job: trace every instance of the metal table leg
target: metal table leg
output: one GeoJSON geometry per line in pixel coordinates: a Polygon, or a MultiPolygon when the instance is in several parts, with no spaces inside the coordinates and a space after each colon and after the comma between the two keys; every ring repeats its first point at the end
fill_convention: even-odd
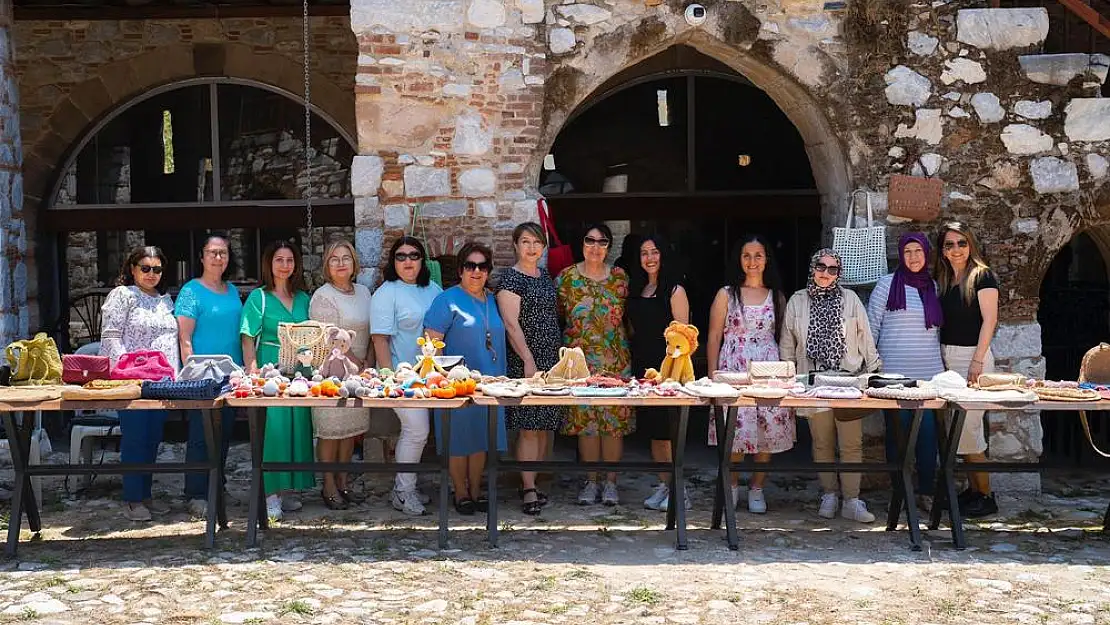
{"type": "Polygon", "coordinates": [[[222,488],[222,454],[218,453],[221,448],[217,432],[218,426],[214,425],[216,418],[214,409],[200,410],[203,426],[203,431],[208,452],[208,488],[206,506],[206,547],[210,549],[215,548],[215,533],[222,488]]]}
{"type": "Polygon", "coordinates": [[[729,407],[718,412],[718,419],[723,418],[724,422],[723,428],[719,427],[719,432],[723,429],[724,436],[718,438],[718,445],[720,457],[720,463],[719,474],[722,487],[722,500],[728,546],[732,550],[738,550],[739,543],[735,512],[736,502],[732,500],[731,479],[731,450],[735,433],[735,427],[738,409],[734,407],[729,407]]]}
{"type": "Polygon", "coordinates": [[[676,549],[685,551],[688,547],[687,540],[687,530],[686,507],[683,470],[689,410],[689,406],[681,406],[679,410],[679,420],[675,440],[672,441],[672,469],[671,473],[670,502],[668,508],[668,523],[674,525],[676,529],[676,549]]]}
{"type": "Polygon", "coordinates": [[[717,435],[718,444],[716,448],[718,459],[718,475],[716,481],[715,493],[712,514],[711,529],[720,529],[722,521],[725,497],[725,492],[722,474],[720,468],[724,446],[719,443],[724,440],[723,421],[719,414],[725,409],[718,406],[711,406],[712,423],[717,435]]]}
{"type": "Polygon", "coordinates": [[[487,467],[488,495],[489,504],[487,515],[487,529],[490,547],[497,547],[498,535],[497,492],[497,483],[499,478],[497,442],[498,406],[490,406],[488,410],[488,434],[487,467]]]}
{"type": "MultiPolygon", "coordinates": [[[[440,457],[440,469],[439,473],[440,481],[439,522],[439,544],[441,549],[448,547],[448,514],[450,503],[449,483],[451,420],[451,410],[442,410],[443,418],[438,422],[441,426],[442,450],[440,457]]],[[[435,415],[435,410],[432,410],[433,424],[435,415]]]]}
{"type": "Polygon", "coordinates": [[[940,449],[941,469],[937,487],[937,495],[931,514],[929,529],[938,529],[942,511],[947,510],[949,515],[953,544],[956,549],[961,550],[967,548],[955,480],[955,470],[957,461],[959,440],[968,412],[958,408],[951,411],[951,418],[946,419],[950,422],[948,428],[944,427],[943,421],[938,422],[938,431],[940,438],[940,449]]]}
{"type": "Polygon", "coordinates": [[[11,501],[7,542],[5,548],[6,554],[11,557],[16,556],[24,508],[24,494],[30,494],[33,499],[33,494],[27,486],[26,471],[29,456],[23,453],[22,433],[23,418],[17,420],[13,412],[3,412],[2,417],[12,459],[14,475],[14,489],[11,501]]]}
{"type": "MultiPolygon", "coordinates": [[[[888,510],[886,531],[896,531],[906,498],[903,488],[900,472],[896,470],[889,472],[891,486],[891,498],[888,510]]],[[[891,429],[896,451],[896,458],[887,458],[888,464],[895,464],[905,457],[905,439],[903,435],[900,414],[899,410],[882,410],[887,423],[887,427],[891,429]]]]}
{"type": "Polygon", "coordinates": [[[910,429],[906,439],[906,451],[903,459],[901,475],[905,500],[907,520],[909,527],[912,549],[919,552],[922,548],[922,538],[914,495],[913,478],[913,472],[915,461],[915,449],[924,412],[921,408],[914,411],[910,429]]]}
{"type": "Polygon", "coordinates": [[[262,513],[265,509],[262,464],[263,466],[263,446],[265,426],[265,408],[248,408],[248,416],[252,469],[248,498],[247,547],[256,547],[258,542],[258,528],[268,528],[268,519],[262,513]]]}

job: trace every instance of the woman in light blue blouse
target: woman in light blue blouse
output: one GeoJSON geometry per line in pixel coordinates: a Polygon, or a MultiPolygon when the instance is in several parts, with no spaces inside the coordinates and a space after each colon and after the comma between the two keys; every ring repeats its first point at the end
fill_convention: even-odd
{"type": "MultiPolygon", "coordinates": [[[[433,302],[424,317],[425,332],[434,338],[440,338],[445,342],[444,354],[463,356],[469,368],[478,370],[484,375],[502,376],[506,371],[506,335],[494,295],[486,288],[492,265],[492,252],[486,245],[470,242],[462,247],[457,256],[461,283],[442,292],[433,302]]],[[[491,503],[481,492],[481,477],[485,469],[488,444],[487,409],[478,405],[451,411],[450,474],[455,494],[455,507],[460,514],[467,515],[487,511],[491,503]]],[[[497,439],[497,452],[507,449],[503,408],[498,410],[497,439]]],[[[441,428],[437,427],[437,442],[442,452],[443,446],[441,428]]]]}
{"type": "MultiPolygon", "coordinates": [[[[175,306],[179,335],[180,356],[183,363],[192,355],[229,355],[239,366],[244,363],[239,333],[242,304],[237,289],[226,281],[226,274],[231,263],[230,250],[226,235],[212,233],[208,235],[202,245],[200,257],[203,275],[185,284],[178,295],[175,306]]],[[[205,462],[209,458],[200,411],[189,411],[189,433],[186,454],[186,462],[205,462]]],[[[191,513],[197,517],[204,517],[206,510],[208,479],[207,473],[188,473],[185,478],[185,493],[191,513]]],[[[226,463],[235,416],[235,409],[224,407],[222,411],[221,461],[226,463]]]]}

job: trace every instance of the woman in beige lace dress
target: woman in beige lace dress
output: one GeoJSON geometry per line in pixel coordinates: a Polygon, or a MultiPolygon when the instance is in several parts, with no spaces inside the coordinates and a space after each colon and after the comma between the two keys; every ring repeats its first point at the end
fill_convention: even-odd
{"type": "MultiPolygon", "coordinates": [[[[361,369],[365,367],[370,343],[370,310],[371,292],[367,287],[353,282],[359,271],[357,254],[352,244],[344,240],[332,242],[326,249],[323,260],[323,276],[327,282],[312,295],[309,314],[312,320],[333,324],[353,333],[353,338],[348,357],[361,369]]],[[[317,438],[317,458],[319,462],[351,462],[356,438],[369,430],[369,408],[312,408],[313,427],[317,438]]],[[[323,500],[330,509],[346,509],[349,505],[361,503],[365,499],[348,489],[347,472],[334,473],[324,472],[323,500]]]]}

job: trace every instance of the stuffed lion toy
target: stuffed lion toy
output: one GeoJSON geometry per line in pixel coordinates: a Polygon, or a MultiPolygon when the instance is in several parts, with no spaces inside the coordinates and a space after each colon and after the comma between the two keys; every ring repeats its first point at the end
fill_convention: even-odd
{"type": "Polygon", "coordinates": [[[664,335],[667,345],[667,353],[662,363],[659,371],[649,368],[645,374],[645,378],[663,381],[673,381],[684,384],[695,380],[695,376],[692,361],[692,355],[698,346],[698,329],[694,326],[676,321],[672,321],[664,331],[664,335]]]}

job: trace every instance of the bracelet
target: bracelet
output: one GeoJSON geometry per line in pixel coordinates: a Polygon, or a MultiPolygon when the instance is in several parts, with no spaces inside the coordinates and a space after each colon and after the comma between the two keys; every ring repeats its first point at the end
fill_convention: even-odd
{"type": "Polygon", "coordinates": [[[982,360],[978,360],[974,359],[970,362],[974,363],[983,364],[983,362],[982,360]]]}

